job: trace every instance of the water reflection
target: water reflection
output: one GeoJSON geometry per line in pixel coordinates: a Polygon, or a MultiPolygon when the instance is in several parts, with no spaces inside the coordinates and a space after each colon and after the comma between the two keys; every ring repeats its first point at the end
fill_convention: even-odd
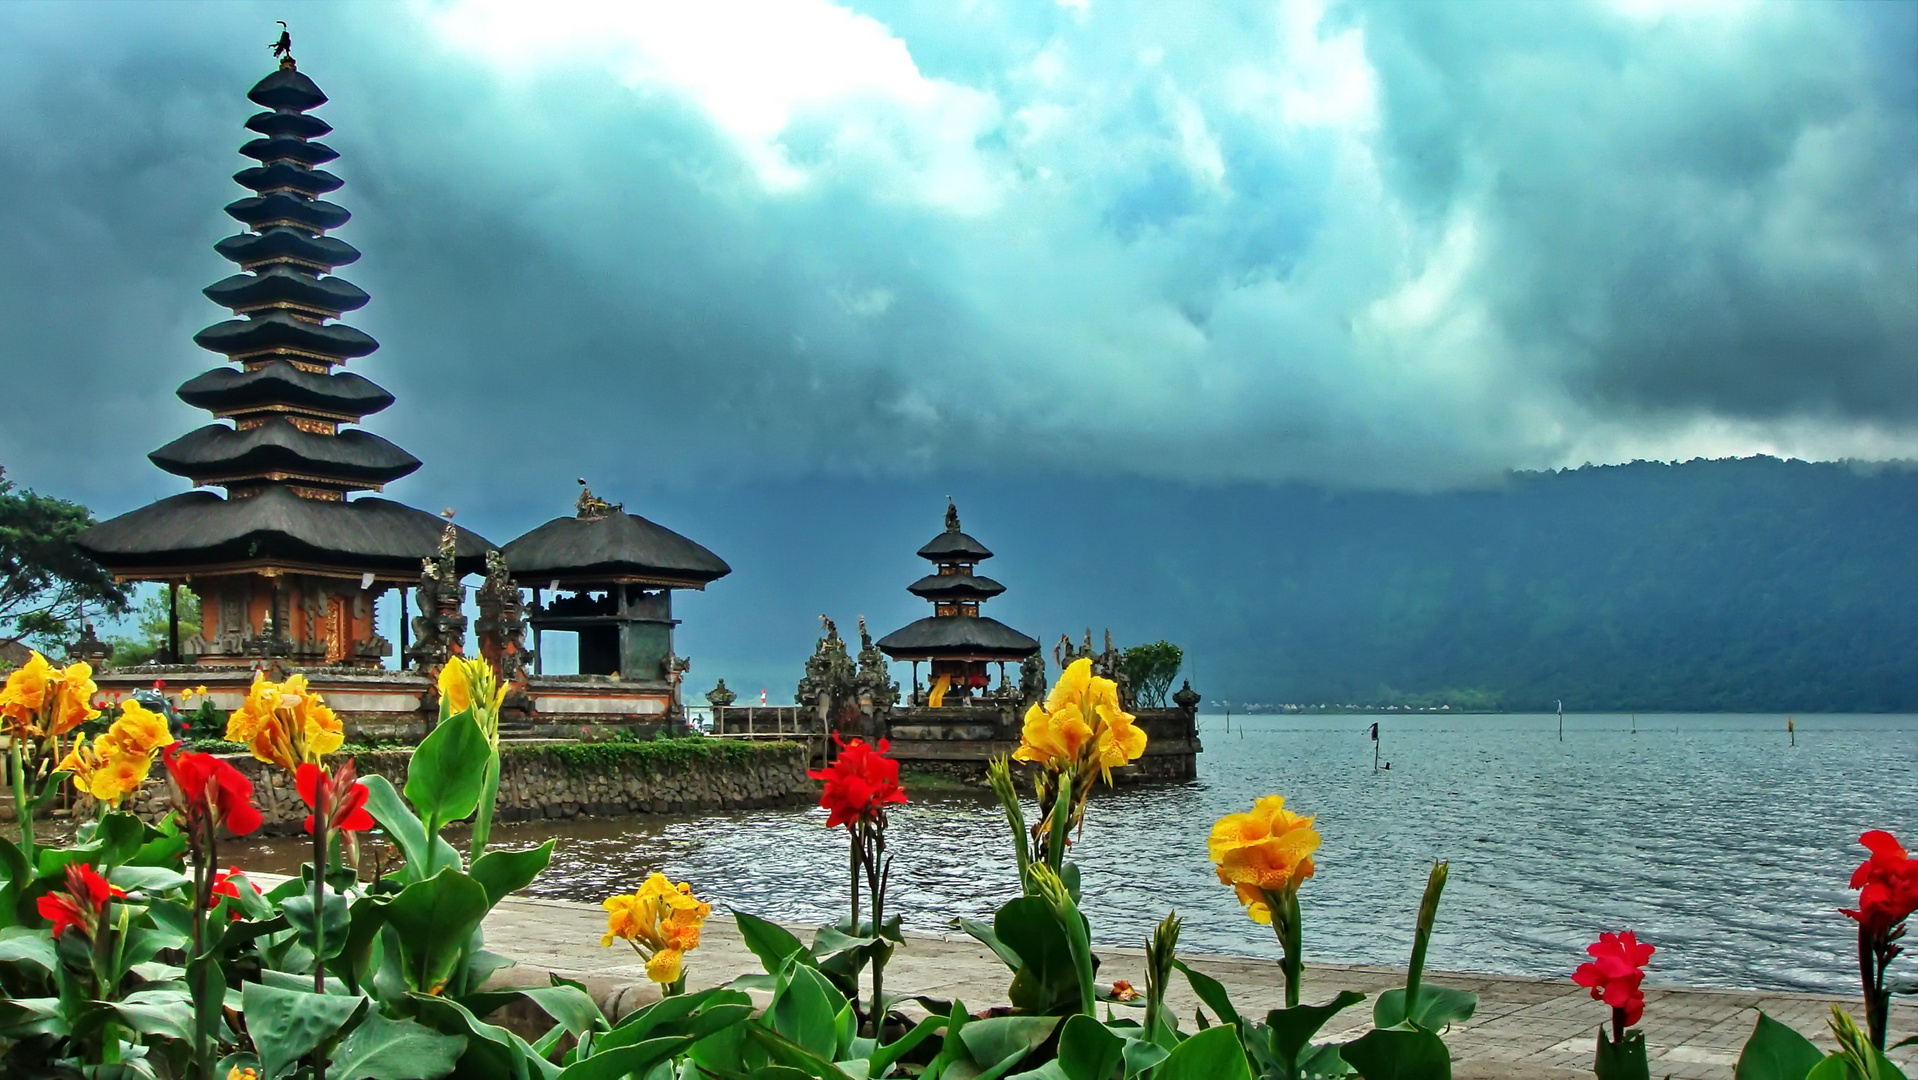
{"type": "MultiPolygon", "coordinates": [[[[1430,963],[1439,968],[1563,976],[1599,931],[1631,927],[1660,948],[1651,973],[1661,983],[1848,992],[1853,987],[1855,934],[1835,909],[1852,897],[1843,885],[1862,854],[1855,836],[1875,826],[1918,840],[1918,717],[1797,717],[1798,747],[1787,747],[1782,716],[1637,716],[1615,716],[1568,716],[1562,744],[1554,717],[1385,718],[1382,749],[1391,770],[1373,773],[1368,717],[1287,717],[1203,718],[1200,780],[1173,787],[1099,793],[1077,851],[1097,939],[1137,945],[1169,907],[1186,914],[1186,949],[1277,956],[1270,932],[1247,921],[1206,860],[1203,840],[1213,819],[1274,791],[1300,812],[1316,813],[1326,843],[1304,898],[1309,959],[1404,964],[1419,890],[1433,857],[1454,862],[1430,963]]],[[[558,837],[554,864],[529,890],[536,895],[596,901],[660,869],[720,903],[795,922],[827,921],[842,911],[846,871],[844,832],[823,829],[824,811],[809,809],[502,827],[495,840],[510,847],[558,837]]],[[[943,931],[952,915],[985,916],[1016,887],[1002,817],[988,795],[923,797],[894,813],[892,909],[918,930],[943,931]]],[[[261,845],[249,858],[290,866],[300,859],[298,844],[261,845]]]]}

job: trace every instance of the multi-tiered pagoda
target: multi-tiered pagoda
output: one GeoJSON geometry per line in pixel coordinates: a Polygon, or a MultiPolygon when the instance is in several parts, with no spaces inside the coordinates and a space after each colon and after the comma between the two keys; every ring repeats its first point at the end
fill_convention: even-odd
{"type": "Polygon", "coordinates": [[[982,543],[962,531],[956,507],[948,504],[944,531],[918,550],[918,555],[934,564],[935,571],[908,586],[910,592],[934,604],[934,613],[881,638],[876,646],[892,660],[912,663],[915,700],[918,696],[918,662],[929,662],[931,683],[924,703],[935,706],[966,702],[989,686],[989,664],[999,663],[1002,686],[1006,685],[1004,664],[1038,654],[1038,641],[978,612],[983,602],[1006,591],[1004,585],[975,573],[977,564],[993,555],[982,543]]]}
{"type": "MultiPolygon", "coordinates": [[[[172,645],[174,663],[249,664],[274,656],[295,664],[377,667],[393,648],[375,630],[377,601],[390,589],[419,581],[422,559],[435,553],[444,524],[439,517],[383,498],[357,497],[418,470],[421,461],[389,441],[353,426],[393,403],[392,394],[342,365],[370,356],[379,346],[369,335],[337,320],[367,303],[368,293],[332,273],[361,254],[329,233],[347,222],[349,211],[320,197],[343,186],[340,178],[318,167],[339,156],[318,139],[332,128],[309,113],[328,99],[289,57],[247,94],[262,109],[244,125],[257,135],[240,152],[258,162],[233,177],[252,193],[225,207],[246,229],[214,246],[241,271],[208,287],[204,294],[236,315],[196,334],[195,342],[231,361],[185,382],[177,394],[217,419],[149,454],[154,464],[207,490],[190,491],[106,521],[85,533],[78,544],[122,579],[190,584],[202,600],[203,631],[172,645]]],[[[462,572],[483,568],[486,541],[460,529],[455,547],[462,572]]]]}

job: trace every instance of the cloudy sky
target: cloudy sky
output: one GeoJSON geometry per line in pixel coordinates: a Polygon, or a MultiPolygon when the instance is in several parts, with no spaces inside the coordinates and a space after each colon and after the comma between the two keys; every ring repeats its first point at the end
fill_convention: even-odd
{"type": "Polygon", "coordinates": [[[0,20],[0,360],[11,405],[0,428],[0,459],[13,477],[114,514],[179,488],[141,455],[204,420],[170,392],[213,361],[188,338],[225,315],[197,293],[229,270],[209,246],[226,234],[249,84],[273,68],[265,47],[286,17],[302,67],[328,92],[349,239],[366,257],[344,273],[375,297],[352,321],[384,344],[360,369],[401,399],[369,424],[428,462],[391,492],[507,538],[568,506],[576,474],[669,524],[855,514],[880,491],[937,505],[959,476],[984,502],[998,484],[1326,485],[1425,489],[1484,483],[1508,469],[1765,452],[1814,458],[1918,456],[1918,5],[1609,2],[1516,4],[973,2],[946,4],[511,4],[474,1],[430,4],[1,4],[0,20]]]}

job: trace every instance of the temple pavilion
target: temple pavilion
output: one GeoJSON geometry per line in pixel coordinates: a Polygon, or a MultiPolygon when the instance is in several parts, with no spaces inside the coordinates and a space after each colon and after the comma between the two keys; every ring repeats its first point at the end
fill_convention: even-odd
{"type": "Polygon", "coordinates": [[[934,565],[934,572],[914,582],[907,590],[933,604],[933,613],[885,636],[875,644],[893,661],[912,663],[914,694],[918,696],[918,664],[929,663],[931,684],[924,703],[935,707],[969,701],[989,686],[989,664],[999,663],[1001,686],[1007,686],[1004,665],[1039,653],[1038,641],[978,612],[981,604],[1006,590],[998,581],[974,573],[978,564],[993,555],[982,543],[962,531],[956,506],[948,504],[944,530],[916,552],[934,565]]]}
{"type": "Polygon", "coordinates": [[[533,629],[536,664],[544,630],[576,632],[579,674],[604,676],[674,691],[685,668],[674,649],[672,591],[700,588],[731,573],[730,565],[711,551],[684,536],[595,496],[583,481],[574,514],[549,521],[505,545],[501,552],[515,584],[534,592],[528,620],[533,629]]]}
{"type": "MultiPolygon", "coordinates": [[[[256,162],[233,176],[250,193],[225,208],[244,228],[214,247],[240,270],[203,291],[237,316],[204,329],[193,340],[230,362],[186,381],[177,395],[216,420],[150,453],[150,461],[198,488],[162,500],[92,527],[77,543],[121,579],[190,586],[202,599],[202,633],[179,641],[177,611],[168,647],[172,663],[253,666],[274,657],[295,665],[377,669],[393,649],[374,629],[378,603],[391,589],[419,581],[423,557],[434,555],[445,524],[440,517],[393,501],[361,495],[414,472],[422,463],[404,449],[356,426],[395,401],[391,393],[344,366],[370,356],[379,346],[369,335],[337,320],[368,302],[368,294],[332,271],[361,257],[356,248],[328,234],[348,222],[349,211],[322,198],[344,182],[320,166],[339,156],[319,139],[332,129],[310,112],[328,99],[288,56],[246,96],[261,109],[244,123],[254,135],[239,151],[256,162]]],[[[483,570],[487,544],[469,531],[456,530],[455,553],[462,572],[483,570]]]]}

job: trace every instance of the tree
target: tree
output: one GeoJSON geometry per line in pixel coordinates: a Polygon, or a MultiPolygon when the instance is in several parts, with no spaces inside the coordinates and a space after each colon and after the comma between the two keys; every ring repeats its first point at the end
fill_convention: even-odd
{"type": "Polygon", "coordinates": [[[1154,643],[1129,647],[1121,655],[1122,668],[1139,707],[1166,708],[1166,696],[1183,663],[1183,651],[1181,647],[1162,639],[1154,643]]]}
{"type": "Polygon", "coordinates": [[[95,522],[87,508],[77,503],[40,495],[28,489],[17,489],[0,468],[0,645],[35,636],[64,637],[86,609],[115,616],[129,611],[129,595],[111,574],[72,544],[74,539],[95,522]]]}
{"type": "MultiPolygon", "coordinates": [[[[163,590],[142,600],[135,615],[132,634],[111,639],[114,648],[113,661],[117,667],[143,663],[162,653],[169,645],[169,604],[167,592],[163,590]]],[[[184,641],[201,633],[201,601],[191,589],[181,585],[178,596],[179,638],[184,641]]]]}

